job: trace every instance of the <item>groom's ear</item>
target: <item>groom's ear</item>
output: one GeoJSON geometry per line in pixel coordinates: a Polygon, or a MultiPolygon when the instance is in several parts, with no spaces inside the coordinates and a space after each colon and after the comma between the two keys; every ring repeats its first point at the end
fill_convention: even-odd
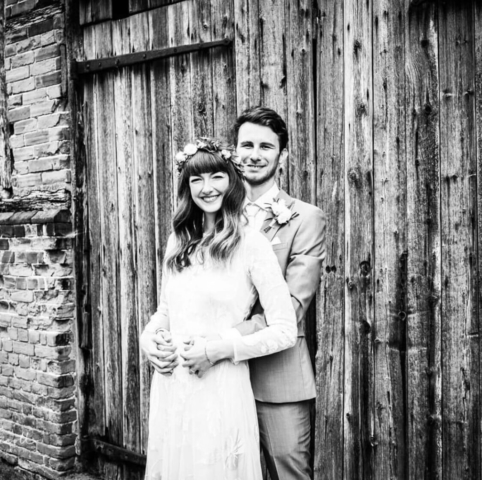
{"type": "Polygon", "coordinates": [[[281,152],[279,158],[279,162],[284,162],[288,157],[289,153],[287,149],[285,147],[281,152]]]}

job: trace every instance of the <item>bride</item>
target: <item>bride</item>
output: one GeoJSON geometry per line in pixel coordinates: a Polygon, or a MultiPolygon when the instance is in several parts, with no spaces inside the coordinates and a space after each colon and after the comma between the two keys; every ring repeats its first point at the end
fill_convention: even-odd
{"type": "Polygon", "coordinates": [[[164,263],[160,304],[141,336],[141,346],[144,337],[165,329],[171,332],[173,345],[185,360],[184,364],[176,366],[170,376],[154,372],[151,390],[146,480],[261,480],[259,437],[254,396],[251,389],[247,359],[270,354],[292,347],[296,340],[296,319],[289,292],[271,245],[262,234],[247,226],[242,212],[245,195],[241,167],[231,149],[221,147],[219,142],[203,138],[187,146],[176,157],[179,174],[178,205],[173,222],[173,232],[169,238],[164,263]],[[264,309],[268,327],[253,334],[241,337],[233,327],[246,319],[258,295],[264,309]]]}

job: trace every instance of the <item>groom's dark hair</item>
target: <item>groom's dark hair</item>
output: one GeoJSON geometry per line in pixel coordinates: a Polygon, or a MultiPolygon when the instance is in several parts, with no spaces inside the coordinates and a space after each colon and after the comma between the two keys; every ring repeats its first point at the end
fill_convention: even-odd
{"type": "Polygon", "coordinates": [[[280,147],[280,152],[287,147],[288,141],[288,133],[286,124],[279,114],[273,110],[267,107],[255,106],[256,107],[251,107],[244,111],[236,120],[234,126],[234,133],[235,143],[237,146],[238,137],[238,133],[241,126],[242,125],[247,122],[263,126],[269,127],[272,131],[278,135],[280,147]]]}

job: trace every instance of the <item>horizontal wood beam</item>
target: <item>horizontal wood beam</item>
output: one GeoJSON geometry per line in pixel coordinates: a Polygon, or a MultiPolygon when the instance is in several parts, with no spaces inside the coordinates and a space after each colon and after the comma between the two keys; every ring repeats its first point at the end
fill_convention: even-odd
{"type": "Polygon", "coordinates": [[[97,452],[102,455],[121,464],[127,462],[143,466],[147,465],[146,464],[146,456],[128,450],[96,439],[91,439],[89,447],[97,452]]]}
{"type": "Polygon", "coordinates": [[[201,50],[230,45],[233,41],[230,39],[224,39],[215,41],[198,43],[174,47],[138,52],[110,57],[74,62],[73,71],[78,75],[84,75],[132,65],[167,57],[194,52],[201,50]]]}

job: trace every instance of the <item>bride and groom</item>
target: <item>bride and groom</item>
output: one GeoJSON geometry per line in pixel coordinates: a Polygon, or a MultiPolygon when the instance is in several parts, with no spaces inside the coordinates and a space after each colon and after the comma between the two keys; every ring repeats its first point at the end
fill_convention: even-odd
{"type": "Polygon", "coordinates": [[[291,197],[276,186],[275,175],[279,162],[286,159],[288,135],[285,123],[277,113],[267,108],[255,107],[245,111],[235,122],[236,152],[214,140],[201,138],[175,156],[179,173],[178,206],[173,219],[173,230],[166,249],[159,307],[141,335],[141,347],[155,369],[151,389],[146,480],[261,480],[259,441],[263,449],[272,480],[310,479],[310,404],[315,395],[314,376],[304,334],[304,316],[319,284],[325,251],[325,222],[321,210],[291,197]]]}

